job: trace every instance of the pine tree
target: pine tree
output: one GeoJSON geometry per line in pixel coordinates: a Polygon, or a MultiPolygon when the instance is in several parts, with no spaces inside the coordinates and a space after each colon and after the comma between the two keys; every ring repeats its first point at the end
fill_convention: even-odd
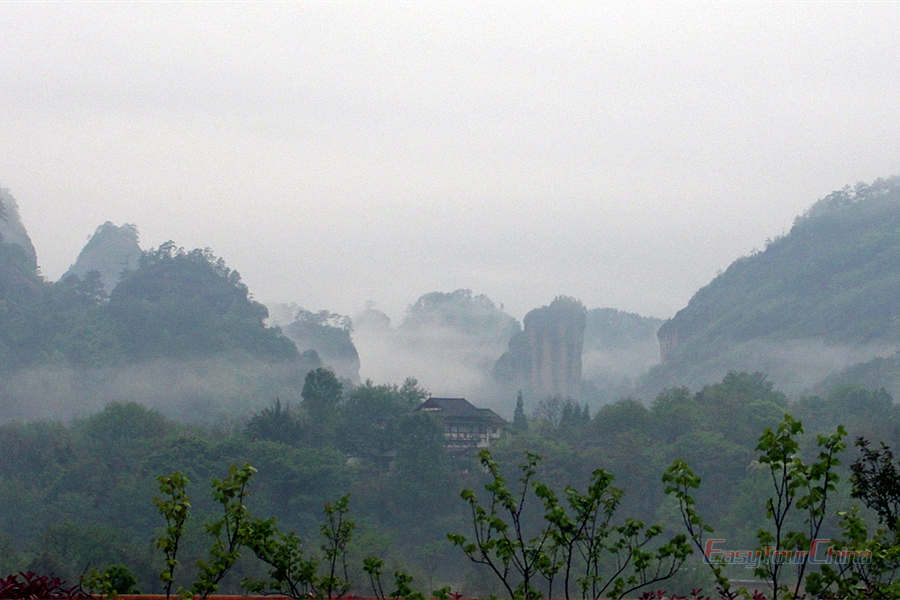
{"type": "Polygon", "coordinates": [[[516,406],[513,421],[513,430],[517,432],[522,432],[527,431],[528,427],[527,419],[525,415],[523,397],[521,390],[517,394],[516,406]]]}

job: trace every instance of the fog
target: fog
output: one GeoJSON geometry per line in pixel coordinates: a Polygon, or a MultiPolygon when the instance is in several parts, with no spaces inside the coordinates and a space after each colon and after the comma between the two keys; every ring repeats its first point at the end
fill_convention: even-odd
{"type": "Polygon", "coordinates": [[[722,267],[788,229],[794,216],[831,189],[895,172],[899,163],[900,15],[896,4],[779,3],[775,4],[454,2],[415,4],[308,2],[281,5],[13,4],[0,5],[0,112],[0,183],[15,194],[45,275],[54,280],[71,264],[87,236],[106,220],[138,224],[146,247],[171,239],[187,247],[211,247],[241,273],[258,297],[356,314],[370,298],[398,321],[410,296],[428,289],[480,289],[518,318],[556,294],[573,295],[589,306],[610,306],[668,318],[722,267]]]}
{"type": "Polygon", "coordinates": [[[20,370],[3,379],[3,392],[0,396],[0,423],[12,420],[56,420],[65,421],[93,414],[111,402],[136,402],[183,422],[224,426],[243,423],[245,419],[280,398],[283,402],[296,405],[300,402],[300,391],[308,367],[295,363],[276,364],[260,361],[244,356],[223,356],[202,359],[161,359],[115,368],[75,368],[63,366],[41,366],[20,370]]]}
{"type": "Polygon", "coordinates": [[[479,402],[511,414],[515,398],[493,398],[497,393],[490,375],[493,365],[506,349],[506,340],[498,340],[493,344],[473,344],[472,337],[447,327],[432,326],[417,332],[415,337],[393,330],[377,330],[362,328],[355,330],[353,338],[361,359],[361,375],[363,379],[401,383],[405,377],[414,376],[432,395],[440,397],[470,397],[479,398],[479,402]]]}

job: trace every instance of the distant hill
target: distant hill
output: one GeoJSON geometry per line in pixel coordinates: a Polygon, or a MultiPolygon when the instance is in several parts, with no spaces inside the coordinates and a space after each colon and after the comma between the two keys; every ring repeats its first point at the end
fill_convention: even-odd
{"type": "Polygon", "coordinates": [[[123,352],[132,359],[209,356],[227,352],[245,352],[261,360],[291,360],[299,357],[295,345],[277,330],[265,327],[264,321],[268,316],[268,308],[253,300],[239,274],[207,250],[186,251],[169,242],[142,254],[138,269],[129,272],[113,291],[106,307],[106,313],[117,333],[123,352]]]}
{"type": "Polygon", "coordinates": [[[720,379],[730,370],[765,371],[782,390],[800,392],[835,371],[894,352],[900,344],[900,176],[833,192],[813,205],[805,214],[797,218],[789,234],[768,243],[764,251],[739,259],[693,296],[688,305],[660,327],[658,335],[662,362],[644,381],[643,392],[647,396],[670,384],[698,386],[720,379]]]}
{"type": "Polygon", "coordinates": [[[332,368],[339,377],[347,379],[354,383],[359,383],[360,357],[351,337],[351,320],[347,317],[326,311],[312,312],[301,308],[294,304],[285,305],[281,304],[273,312],[273,322],[279,323],[283,332],[296,346],[301,352],[311,350],[316,352],[325,366],[332,368]],[[285,307],[295,307],[290,317],[284,325],[277,319],[284,318],[285,307]]]}
{"type": "Polygon", "coordinates": [[[521,329],[518,321],[483,294],[474,294],[470,289],[459,289],[449,292],[435,291],[421,295],[407,310],[398,326],[392,326],[390,318],[372,305],[353,319],[353,342],[359,350],[363,378],[372,378],[382,381],[402,382],[405,377],[413,375],[435,395],[485,397],[485,386],[493,385],[490,375],[494,362],[507,349],[508,341],[521,329]]]}
{"type": "Polygon", "coordinates": [[[818,394],[824,395],[829,391],[839,386],[852,385],[872,389],[879,389],[884,388],[894,399],[900,399],[900,350],[895,355],[884,357],[879,357],[866,362],[857,364],[827,377],[812,390],[818,394]]]}
{"type": "Polygon", "coordinates": [[[124,271],[135,270],[138,266],[142,252],[138,243],[138,231],[134,225],[126,224],[118,226],[108,221],[98,227],[73,264],[61,279],[75,274],[82,279],[91,271],[96,271],[100,274],[106,293],[110,293],[120,280],[124,271]]]}
{"type": "Polygon", "coordinates": [[[633,394],[634,383],[651,368],[659,363],[659,347],[656,334],[663,320],[610,308],[595,308],[588,311],[584,338],[582,399],[593,405],[605,404],[633,394]]]}
{"type": "Polygon", "coordinates": [[[42,418],[66,419],[98,409],[106,402],[127,398],[140,401],[184,420],[207,421],[248,413],[276,397],[298,397],[307,371],[322,365],[316,352],[299,353],[292,341],[273,328],[264,327],[267,309],[253,300],[238,274],[207,250],[186,251],[168,243],[142,254],[136,268],[129,271],[108,297],[99,271],[91,270],[82,278],[74,274],[52,284],[40,277],[27,250],[16,243],[0,243],[0,420],[42,418]]]}
{"type": "Polygon", "coordinates": [[[584,341],[584,375],[586,379],[601,378],[605,376],[619,376],[634,377],[642,374],[659,362],[657,332],[664,320],[609,308],[597,308],[588,310],[584,341]]]}

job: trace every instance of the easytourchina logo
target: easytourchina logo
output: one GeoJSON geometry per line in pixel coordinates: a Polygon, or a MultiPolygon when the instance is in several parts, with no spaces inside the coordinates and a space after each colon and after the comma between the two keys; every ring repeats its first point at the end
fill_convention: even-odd
{"type": "Polygon", "coordinates": [[[808,550],[796,550],[776,549],[772,547],[764,547],[753,550],[741,549],[728,549],[723,547],[728,541],[724,539],[710,539],[705,544],[704,553],[707,560],[711,563],[742,566],[753,568],[769,564],[843,564],[871,562],[872,554],[871,550],[855,550],[833,545],[831,539],[816,539],[812,541],[808,550]]]}

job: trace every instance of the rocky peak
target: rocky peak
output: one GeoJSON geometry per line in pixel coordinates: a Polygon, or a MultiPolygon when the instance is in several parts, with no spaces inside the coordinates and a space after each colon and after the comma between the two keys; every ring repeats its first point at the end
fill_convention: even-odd
{"type": "Polygon", "coordinates": [[[98,271],[108,294],[117,285],[124,271],[137,269],[142,252],[138,243],[138,231],[135,225],[125,224],[118,226],[108,221],[98,227],[79,255],[76,261],[63,276],[63,278],[73,275],[83,278],[91,271],[98,271]]]}
{"type": "Polygon", "coordinates": [[[509,350],[495,363],[494,374],[498,379],[527,389],[538,397],[578,398],[582,376],[582,360],[586,322],[586,308],[577,300],[565,297],[557,297],[550,305],[529,311],[524,320],[524,330],[513,337],[509,344],[509,350]]]}
{"type": "Polygon", "coordinates": [[[25,251],[31,263],[32,267],[36,268],[37,264],[35,249],[21,220],[17,203],[9,191],[4,188],[0,187],[0,241],[21,246],[25,251]]]}

